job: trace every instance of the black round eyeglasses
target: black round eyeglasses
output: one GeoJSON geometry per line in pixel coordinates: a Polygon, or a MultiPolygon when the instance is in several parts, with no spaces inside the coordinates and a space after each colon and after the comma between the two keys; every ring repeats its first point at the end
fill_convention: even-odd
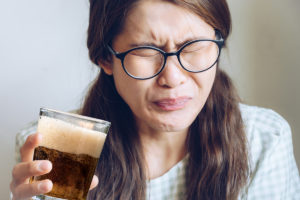
{"type": "Polygon", "coordinates": [[[110,52],[117,58],[121,60],[122,66],[125,72],[131,77],[136,79],[143,80],[150,79],[158,75],[165,67],[166,61],[169,56],[176,56],[182,68],[189,72],[196,73],[203,72],[213,67],[217,62],[220,56],[221,50],[224,44],[224,40],[219,30],[215,30],[216,38],[215,40],[209,39],[205,39],[193,40],[186,43],[182,46],[175,52],[166,52],[158,48],[151,46],[141,46],[128,50],[124,52],[116,52],[109,44],[107,47],[110,52]]]}

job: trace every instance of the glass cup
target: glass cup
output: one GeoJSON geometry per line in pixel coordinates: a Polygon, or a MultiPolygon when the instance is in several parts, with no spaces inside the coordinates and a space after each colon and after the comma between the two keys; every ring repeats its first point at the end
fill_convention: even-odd
{"type": "Polygon", "coordinates": [[[53,183],[53,187],[51,191],[45,195],[36,196],[34,199],[72,199],[85,200],[102,150],[110,125],[110,122],[105,121],[98,119],[83,116],[44,108],[40,108],[40,119],[39,117],[37,132],[43,135],[42,140],[38,147],[35,148],[33,160],[48,160],[52,162],[53,169],[47,174],[39,176],[35,176],[30,179],[31,182],[47,179],[50,179],[53,183]]]}

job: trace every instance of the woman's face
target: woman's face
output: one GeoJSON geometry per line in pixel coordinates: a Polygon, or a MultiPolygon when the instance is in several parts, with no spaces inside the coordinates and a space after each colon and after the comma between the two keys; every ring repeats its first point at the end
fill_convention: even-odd
{"type": "MultiPolygon", "coordinates": [[[[134,114],[138,126],[140,130],[148,129],[151,131],[158,131],[171,132],[186,131],[204,106],[212,87],[214,81],[216,70],[215,66],[207,71],[199,73],[193,73],[185,71],[179,63],[176,56],[170,56],[167,60],[164,70],[157,76],[151,79],[145,80],[139,80],[131,78],[124,72],[120,60],[114,57],[113,63],[101,65],[107,74],[112,74],[114,79],[117,91],[124,100],[129,106],[134,114]]],[[[124,28],[120,34],[113,40],[112,48],[118,52],[123,52],[130,49],[134,46],[138,46],[151,44],[162,49],[167,52],[178,50],[179,44],[195,39],[215,39],[215,30],[198,16],[191,12],[174,4],[164,1],[150,1],[142,0],[133,8],[126,19],[124,28]]]]}

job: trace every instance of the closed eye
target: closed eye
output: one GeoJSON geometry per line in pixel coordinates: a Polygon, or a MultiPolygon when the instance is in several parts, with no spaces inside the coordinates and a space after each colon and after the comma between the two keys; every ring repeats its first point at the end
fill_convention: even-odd
{"type": "Polygon", "coordinates": [[[198,42],[194,42],[184,47],[182,51],[184,53],[189,53],[202,51],[213,45],[215,45],[215,43],[210,41],[196,41],[198,42]]]}
{"type": "Polygon", "coordinates": [[[144,48],[146,49],[137,49],[133,50],[130,52],[128,53],[131,55],[142,57],[151,57],[156,56],[161,53],[153,49],[148,49],[144,48]]]}

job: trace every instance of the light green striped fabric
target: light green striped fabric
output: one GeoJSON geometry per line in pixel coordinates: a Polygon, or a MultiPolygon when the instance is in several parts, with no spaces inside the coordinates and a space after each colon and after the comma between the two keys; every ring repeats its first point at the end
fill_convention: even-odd
{"type": "Polygon", "coordinates": [[[164,200],[168,199],[177,200],[181,200],[185,199],[185,175],[188,157],[187,155],[186,157],[174,166],[166,173],[160,177],[153,179],[148,182],[147,183],[147,194],[146,199],[149,200],[164,200]]]}
{"type": "MultiPolygon", "coordinates": [[[[244,192],[240,195],[239,199],[256,200],[300,200],[300,185],[299,174],[294,157],[291,131],[287,122],[278,114],[271,110],[252,106],[240,105],[240,108],[245,126],[249,147],[251,174],[247,185],[244,192]]],[[[147,200],[184,200],[186,195],[185,184],[185,173],[187,169],[187,157],[174,166],[162,176],[152,180],[147,183],[147,200]]],[[[36,122],[20,132],[17,136],[16,141],[16,159],[20,162],[19,150],[28,135],[35,132],[36,126],[36,122]]]]}

